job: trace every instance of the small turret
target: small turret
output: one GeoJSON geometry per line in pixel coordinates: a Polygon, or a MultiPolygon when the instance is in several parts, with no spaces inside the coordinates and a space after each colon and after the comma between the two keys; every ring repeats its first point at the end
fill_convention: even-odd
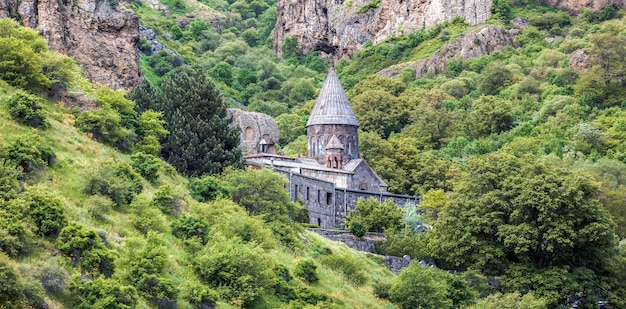
{"type": "Polygon", "coordinates": [[[333,135],[327,145],[325,149],[326,155],[326,167],[331,168],[342,169],[343,163],[343,157],[344,147],[337,137],[333,135]]]}

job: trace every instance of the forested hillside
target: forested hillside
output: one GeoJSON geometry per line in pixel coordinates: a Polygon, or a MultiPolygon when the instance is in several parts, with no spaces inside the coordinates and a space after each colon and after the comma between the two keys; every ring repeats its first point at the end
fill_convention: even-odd
{"type": "Polygon", "coordinates": [[[281,130],[280,149],[288,155],[306,154],[306,121],[331,60],[319,57],[318,51],[303,55],[295,37],[284,37],[279,60],[272,50],[271,32],[276,22],[276,1],[170,0],[121,3],[138,14],[141,24],[154,31],[154,38],[142,38],[138,44],[145,81],[128,94],[86,82],[72,59],[50,52],[36,33],[0,19],[0,161],[0,279],[1,300],[8,307],[101,308],[221,307],[424,308],[558,308],[562,307],[595,308],[607,303],[616,308],[626,307],[626,78],[624,70],[626,51],[626,12],[611,5],[597,11],[566,12],[532,1],[493,1],[489,31],[481,32],[485,25],[469,26],[461,17],[415,32],[398,31],[379,45],[369,42],[351,58],[334,64],[360,124],[361,153],[394,193],[422,195],[421,211],[362,201],[346,226],[358,236],[368,230],[387,233],[387,241],[378,245],[379,253],[401,256],[407,254],[436,268],[414,263],[397,277],[381,266],[380,258],[359,254],[305,232],[297,222],[306,220],[306,209],[288,200],[282,178],[270,172],[241,171],[241,153],[235,148],[237,132],[226,126],[225,107],[237,105],[273,116],[281,130]],[[484,47],[497,39],[475,35],[500,31],[502,44],[484,47]],[[71,90],[60,98],[56,96],[59,83],[71,90]],[[476,46],[482,53],[454,53],[476,46]]]}
{"type": "Polygon", "coordinates": [[[78,67],[72,59],[49,51],[36,31],[21,27],[14,21],[3,19],[0,23],[1,74],[0,97],[0,308],[237,308],[300,308],[315,306],[331,308],[385,308],[393,305],[374,296],[371,285],[391,282],[395,276],[378,257],[364,255],[305,231],[297,222],[308,221],[308,213],[302,205],[289,201],[284,178],[269,171],[241,171],[241,154],[230,141],[239,133],[225,124],[226,102],[203,72],[195,70],[183,71],[164,79],[162,87],[166,94],[154,93],[154,102],[174,110],[170,116],[140,107],[148,98],[136,102],[126,99],[124,93],[78,79],[80,92],[70,92],[60,101],[47,100],[41,95],[53,83],[74,84],[78,67]],[[212,146],[208,153],[193,152],[171,143],[191,138],[178,136],[172,142],[165,137],[179,135],[178,121],[204,123],[200,128],[196,124],[183,133],[196,132],[200,138],[209,133],[212,146]],[[200,110],[217,118],[192,119],[190,112],[200,110]],[[90,103],[92,108],[81,112],[77,102],[90,103]],[[167,153],[170,164],[158,157],[161,149],[167,153]],[[186,92],[187,97],[180,98],[183,89],[196,89],[198,93],[186,92]],[[189,180],[176,171],[186,175],[204,175],[189,180]]]}

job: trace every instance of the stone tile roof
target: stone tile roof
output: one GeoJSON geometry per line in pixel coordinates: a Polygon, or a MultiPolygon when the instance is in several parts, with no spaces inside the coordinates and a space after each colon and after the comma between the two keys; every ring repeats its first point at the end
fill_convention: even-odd
{"type": "Polygon", "coordinates": [[[334,70],[331,67],[310,115],[309,119],[306,126],[321,124],[338,124],[358,126],[357,120],[346,95],[334,70]]]}
{"type": "Polygon", "coordinates": [[[325,148],[326,150],[331,149],[344,149],[344,147],[343,145],[335,135],[333,135],[325,148]]]}

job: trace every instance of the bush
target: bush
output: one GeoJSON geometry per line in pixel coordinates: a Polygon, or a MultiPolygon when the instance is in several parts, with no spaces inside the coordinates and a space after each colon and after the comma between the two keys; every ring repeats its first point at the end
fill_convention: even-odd
{"type": "Polygon", "coordinates": [[[119,282],[115,280],[98,277],[90,281],[81,280],[80,277],[75,277],[70,281],[69,290],[72,297],[73,308],[88,309],[86,308],[129,309],[137,308],[138,302],[138,298],[136,290],[134,287],[123,285],[119,282]]]}
{"type": "Polygon", "coordinates": [[[155,183],[159,177],[159,173],[162,163],[160,159],[154,155],[148,154],[141,152],[137,152],[130,156],[132,168],[136,171],[143,177],[150,182],[155,183]]]}
{"type": "Polygon", "coordinates": [[[55,159],[55,155],[51,148],[47,144],[39,135],[33,134],[28,134],[9,144],[8,151],[7,160],[14,165],[19,166],[23,169],[24,172],[30,172],[41,169],[53,164],[55,159]]]}
{"type": "Polygon", "coordinates": [[[150,204],[151,207],[155,207],[160,210],[163,214],[167,214],[177,216],[180,211],[181,205],[183,203],[182,199],[179,195],[175,195],[170,187],[166,185],[161,185],[157,190],[150,204]]]}
{"type": "Polygon", "coordinates": [[[44,101],[41,97],[21,92],[18,93],[9,98],[6,103],[8,111],[15,120],[23,124],[36,128],[44,129],[50,126],[42,109],[44,101]]]}
{"type": "Polygon", "coordinates": [[[210,201],[214,200],[219,197],[229,197],[230,195],[227,189],[222,185],[218,179],[212,176],[206,176],[199,178],[193,178],[189,183],[188,187],[190,191],[191,196],[198,201],[203,202],[210,201]]]}
{"type": "Polygon", "coordinates": [[[103,164],[98,168],[86,176],[87,182],[84,193],[92,195],[98,194],[109,197],[118,206],[130,203],[134,198],[138,194],[144,189],[141,180],[141,176],[134,171],[128,164],[107,162],[103,164]]]}
{"type": "Polygon", "coordinates": [[[385,282],[375,282],[372,286],[374,295],[381,299],[389,299],[389,292],[391,288],[391,283],[385,282]]]}
{"type": "Polygon", "coordinates": [[[64,213],[64,204],[61,198],[57,193],[42,185],[30,187],[26,189],[26,200],[29,211],[29,216],[33,223],[33,231],[40,235],[49,236],[53,235],[56,236],[67,223],[67,220],[64,213]]]}
{"type": "Polygon", "coordinates": [[[387,229],[400,229],[402,226],[402,220],[403,214],[401,209],[390,199],[385,200],[381,205],[376,199],[371,198],[366,200],[361,198],[356,202],[356,211],[352,210],[346,219],[349,229],[357,233],[362,237],[364,235],[363,230],[371,232],[383,232],[387,229]]]}
{"type": "Polygon", "coordinates": [[[22,308],[26,305],[23,292],[24,288],[21,276],[9,258],[3,254],[0,253],[0,307],[7,308],[22,308]]]}
{"type": "Polygon", "coordinates": [[[296,264],[295,275],[300,278],[309,283],[315,283],[319,281],[319,278],[317,272],[317,265],[313,261],[309,259],[305,259],[300,261],[296,264]]]}
{"type": "Polygon", "coordinates": [[[190,304],[191,304],[194,309],[201,309],[210,308],[214,307],[217,300],[218,300],[219,296],[217,292],[209,288],[205,285],[197,283],[194,283],[187,285],[187,290],[183,293],[182,298],[190,304]]]}
{"type": "Polygon", "coordinates": [[[242,243],[224,239],[204,248],[194,259],[193,264],[196,272],[202,281],[217,289],[224,298],[244,305],[248,305],[255,301],[267,290],[271,288],[277,277],[273,271],[275,262],[273,258],[265,253],[261,247],[248,243],[242,243]]]}
{"type": "Polygon", "coordinates": [[[148,297],[152,303],[156,304],[158,308],[177,308],[176,302],[178,290],[172,280],[151,274],[144,274],[137,284],[137,288],[140,293],[148,297]]]}
{"type": "Polygon", "coordinates": [[[333,254],[321,257],[320,261],[334,270],[337,270],[342,273],[345,278],[356,286],[360,286],[365,284],[368,280],[368,276],[363,270],[365,266],[362,261],[356,259],[348,253],[333,253],[333,254]]]}
{"type": "Polygon", "coordinates": [[[207,221],[199,217],[193,216],[183,216],[177,220],[172,223],[172,234],[177,237],[183,239],[189,239],[194,237],[200,240],[203,245],[208,241],[209,225],[207,221]]]}
{"type": "Polygon", "coordinates": [[[10,256],[14,256],[25,253],[29,250],[30,244],[29,238],[31,233],[26,228],[21,220],[0,211],[0,251],[4,252],[10,256]]]}
{"type": "Polygon", "coordinates": [[[100,195],[94,195],[89,197],[85,204],[85,207],[87,211],[92,217],[96,219],[103,220],[105,215],[109,213],[116,204],[108,197],[100,195]]]}
{"type": "Polygon", "coordinates": [[[130,216],[130,220],[134,227],[143,234],[146,235],[150,231],[161,233],[166,233],[168,226],[166,220],[160,212],[159,210],[149,208],[141,210],[141,211],[130,216]]]}
{"type": "Polygon", "coordinates": [[[105,247],[100,237],[95,231],[85,229],[82,225],[75,223],[71,223],[61,231],[57,240],[57,246],[59,250],[71,259],[74,265],[79,264],[84,271],[91,272],[100,272],[109,278],[113,272],[114,268],[113,262],[114,257],[105,247]]]}
{"type": "Polygon", "coordinates": [[[17,168],[7,160],[0,158],[0,205],[5,201],[15,198],[19,189],[18,177],[22,174],[20,170],[22,168],[17,168]]]}

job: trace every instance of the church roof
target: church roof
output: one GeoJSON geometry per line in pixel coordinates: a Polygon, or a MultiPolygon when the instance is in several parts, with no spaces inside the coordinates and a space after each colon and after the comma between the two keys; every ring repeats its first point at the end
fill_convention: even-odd
{"type": "Polygon", "coordinates": [[[344,149],[344,147],[337,137],[334,135],[333,135],[325,148],[326,150],[331,149],[344,149]]]}
{"type": "Polygon", "coordinates": [[[357,120],[346,95],[334,70],[331,67],[313,108],[306,126],[321,124],[338,124],[358,126],[357,120]]]}

